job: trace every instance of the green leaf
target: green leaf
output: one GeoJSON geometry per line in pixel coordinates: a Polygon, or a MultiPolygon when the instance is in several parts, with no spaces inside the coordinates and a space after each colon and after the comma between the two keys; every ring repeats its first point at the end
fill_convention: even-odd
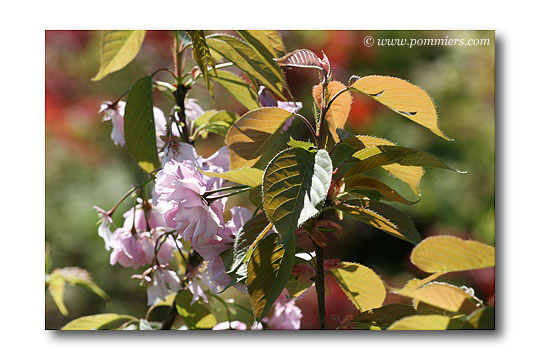
{"type": "Polygon", "coordinates": [[[250,167],[256,164],[266,150],[268,146],[272,143],[277,135],[278,131],[289,117],[294,116],[290,112],[276,107],[269,107],[253,110],[248,112],[239,118],[230,128],[225,138],[225,143],[229,148],[231,169],[250,167]]]}
{"type": "Polygon", "coordinates": [[[411,220],[407,215],[396,209],[390,206],[375,200],[363,199],[355,199],[336,205],[337,208],[357,218],[363,222],[369,225],[406,241],[416,244],[420,242],[421,238],[411,220]]]}
{"type": "Polygon", "coordinates": [[[460,172],[449,167],[441,161],[432,155],[423,151],[414,149],[389,145],[378,145],[365,148],[354,153],[352,157],[358,160],[352,168],[347,172],[349,175],[372,170],[378,167],[397,163],[404,166],[424,166],[441,168],[460,172]]]}
{"type": "Polygon", "coordinates": [[[439,126],[438,118],[435,106],[431,98],[423,89],[404,80],[395,77],[374,75],[360,78],[356,78],[354,82],[350,83],[351,90],[357,91],[365,94],[399,114],[427,128],[437,135],[447,140],[452,141],[442,131],[439,126]]]}
{"type": "Polygon", "coordinates": [[[451,318],[446,316],[438,315],[413,315],[401,319],[392,324],[387,330],[446,330],[450,322],[451,318]]]}
{"type": "Polygon", "coordinates": [[[278,32],[274,30],[247,30],[245,31],[237,31],[247,42],[251,43],[251,41],[256,40],[266,49],[270,52],[274,59],[285,55],[285,47],[282,39],[278,32]]]}
{"type": "Polygon", "coordinates": [[[124,124],[124,131],[127,149],[142,169],[149,173],[159,168],[160,164],[157,151],[153,107],[152,88],[152,76],[147,76],[138,80],[132,87],[128,95],[125,111],[124,124]]]}
{"type": "Polygon", "coordinates": [[[195,133],[198,134],[204,132],[211,132],[221,136],[225,136],[232,125],[237,119],[239,117],[234,113],[229,111],[223,110],[218,111],[214,110],[211,110],[204,113],[198,117],[194,125],[199,126],[195,133]]]}
{"type": "Polygon", "coordinates": [[[216,177],[240,184],[245,185],[252,187],[256,187],[262,184],[262,179],[264,171],[259,169],[253,168],[241,168],[232,170],[222,173],[216,173],[204,171],[199,169],[200,172],[210,177],[216,177]]]}
{"type": "MultiPolygon", "coordinates": [[[[331,155],[334,164],[346,169],[353,166],[357,160],[352,160],[349,166],[340,166],[346,161],[355,153],[358,151],[371,146],[384,145],[395,145],[395,144],[387,140],[370,136],[361,135],[342,139],[342,141],[337,144],[331,155]]],[[[419,184],[424,172],[423,168],[419,166],[405,166],[396,163],[382,166],[382,168],[395,177],[408,184],[416,195],[420,196],[419,184]]],[[[338,129],[338,134],[341,130],[342,135],[346,134],[342,129],[338,129]]]]}
{"type": "Polygon", "coordinates": [[[296,140],[291,137],[287,144],[288,145],[291,147],[296,148],[300,148],[311,152],[315,152],[315,148],[314,144],[309,141],[305,142],[306,141],[302,141],[296,140]]]}
{"type": "Polygon", "coordinates": [[[175,300],[176,308],[179,315],[190,329],[210,329],[217,324],[215,316],[200,302],[191,303],[192,299],[191,291],[185,290],[178,293],[175,300]]]}
{"type": "Polygon", "coordinates": [[[103,328],[113,323],[120,322],[124,323],[131,320],[137,320],[136,318],[130,315],[123,315],[112,313],[106,313],[104,314],[100,314],[81,317],[74,320],[65,325],[61,330],[98,330],[103,328]]]}
{"type": "Polygon", "coordinates": [[[187,32],[192,40],[193,48],[192,54],[194,60],[197,64],[202,73],[211,96],[214,97],[213,84],[211,83],[209,74],[212,72],[217,76],[214,60],[211,55],[205,36],[204,31],[200,30],[191,30],[187,32]]]}
{"type": "Polygon", "coordinates": [[[145,36],[145,30],[114,30],[112,31],[101,31],[101,57],[100,68],[97,74],[92,79],[92,81],[96,81],[100,80],[109,74],[123,68],[133,60],[139,51],[145,36]]]}
{"type": "Polygon", "coordinates": [[[65,281],[64,277],[60,274],[54,272],[48,276],[48,281],[49,279],[48,286],[48,290],[56,305],[62,315],[67,316],[69,313],[65,305],[64,301],[65,285],[65,281]]]}
{"type": "Polygon", "coordinates": [[[479,242],[470,240],[466,241],[458,237],[446,235],[429,237],[420,242],[413,250],[410,257],[412,263],[423,271],[430,273],[444,272],[463,271],[495,266],[495,247],[479,242]]]}
{"type": "Polygon", "coordinates": [[[345,192],[350,194],[369,197],[371,199],[397,202],[409,205],[417,202],[410,202],[394,190],[385,184],[376,179],[362,174],[358,174],[350,177],[346,177],[342,180],[345,182],[345,192]]]}
{"type": "Polygon", "coordinates": [[[250,247],[269,223],[264,212],[260,212],[245,223],[240,229],[235,239],[233,246],[232,264],[229,273],[234,273],[237,275],[238,281],[244,280],[247,275],[247,264],[243,261],[250,247]]]}
{"type": "Polygon", "coordinates": [[[287,239],[293,236],[297,228],[307,220],[319,213],[325,202],[329,188],[332,175],[332,163],[328,154],[324,149],[313,152],[298,148],[291,148],[278,153],[270,162],[265,170],[262,187],[263,195],[263,206],[268,219],[273,223],[287,247],[287,239]]]}
{"type": "Polygon", "coordinates": [[[280,70],[276,63],[270,64],[255,51],[252,46],[233,36],[217,34],[219,35],[212,35],[207,38],[207,43],[209,46],[249,75],[253,77],[263,85],[271,90],[284,100],[286,100],[283,94],[284,80],[280,70]]]}
{"type": "MultiPolygon", "coordinates": [[[[279,66],[274,59],[277,57],[271,43],[270,44],[270,39],[266,37],[264,33],[256,33],[252,31],[237,30],[237,32],[255,51],[264,62],[267,68],[271,69],[277,77],[278,77],[283,81],[283,85],[285,85],[285,81],[281,70],[279,66]]],[[[276,38],[279,39],[279,34],[276,38]]]]}
{"type": "Polygon", "coordinates": [[[376,273],[372,270],[362,265],[348,262],[341,262],[342,268],[331,269],[331,271],[343,291],[359,311],[364,311],[375,308],[379,308],[383,303],[386,296],[386,290],[384,284],[376,273]]]}
{"type": "Polygon", "coordinates": [[[230,72],[222,70],[217,70],[217,77],[210,74],[212,80],[220,85],[244,106],[249,110],[255,109],[260,107],[257,92],[245,81],[240,77],[230,72]]]}
{"type": "Polygon", "coordinates": [[[294,245],[295,241],[294,232],[287,248],[280,244],[278,233],[273,233],[258,243],[248,263],[248,269],[246,283],[250,297],[255,319],[259,322],[268,312],[281,293],[288,281],[294,265],[295,246],[294,245]]]}

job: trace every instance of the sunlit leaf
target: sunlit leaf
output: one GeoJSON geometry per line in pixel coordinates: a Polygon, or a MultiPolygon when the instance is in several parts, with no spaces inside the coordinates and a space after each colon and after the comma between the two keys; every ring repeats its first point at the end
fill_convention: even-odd
{"type": "Polygon", "coordinates": [[[416,244],[420,242],[421,238],[410,218],[405,214],[389,205],[374,200],[362,199],[355,199],[336,205],[337,208],[357,218],[363,222],[369,225],[406,241],[416,244]]]}
{"type": "Polygon", "coordinates": [[[221,173],[217,173],[204,171],[199,169],[199,171],[206,175],[210,177],[216,177],[240,184],[249,186],[254,187],[261,185],[262,181],[263,174],[263,170],[258,169],[254,168],[238,168],[240,169],[229,170],[231,171],[221,173]]]}
{"type": "Polygon", "coordinates": [[[358,174],[350,177],[345,177],[343,180],[345,184],[345,192],[351,194],[356,194],[359,196],[366,196],[372,199],[379,200],[392,201],[410,205],[416,203],[407,200],[393,189],[380,181],[371,177],[362,174],[358,174]]]}
{"type": "MultiPolygon", "coordinates": [[[[274,58],[276,58],[285,55],[285,47],[282,39],[277,30],[249,30],[245,31],[238,32],[240,33],[246,33],[257,40],[271,52],[274,58]]],[[[247,41],[245,37],[243,38],[247,41]]]]}
{"type": "Polygon", "coordinates": [[[291,147],[296,148],[300,148],[305,150],[314,152],[315,150],[314,148],[314,144],[310,142],[296,140],[291,137],[287,144],[288,145],[291,147]]]}
{"type": "Polygon", "coordinates": [[[265,229],[269,223],[264,212],[260,212],[260,213],[248,220],[240,229],[235,239],[233,246],[232,264],[230,270],[238,276],[239,281],[244,279],[247,275],[247,264],[243,261],[250,247],[261,233],[265,229]]]}
{"type": "MultiPolygon", "coordinates": [[[[344,127],[347,121],[351,107],[352,101],[352,97],[348,91],[340,94],[331,105],[325,116],[327,122],[334,141],[338,142],[339,140],[336,130],[344,127]]],[[[347,87],[338,81],[330,81],[328,85],[328,100],[332,99],[336,94],[347,87]]],[[[323,86],[320,84],[313,88],[312,93],[313,93],[313,97],[319,109],[321,109],[321,98],[323,86]]]]}
{"type": "Polygon", "coordinates": [[[266,87],[270,89],[284,100],[285,100],[283,93],[284,81],[283,76],[278,66],[269,63],[264,59],[247,43],[235,37],[227,35],[216,34],[207,37],[207,44],[214,50],[233,63],[239,68],[254,78],[266,87]]]}
{"type": "Polygon", "coordinates": [[[138,80],[132,87],[128,95],[125,111],[124,124],[124,131],[127,149],[142,169],[149,173],[159,168],[160,164],[157,151],[152,92],[153,89],[151,76],[147,76],[138,80]]]}
{"type": "Polygon", "coordinates": [[[418,244],[413,250],[410,257],[412,263],[422,270],[429,273],[442,272],[462,271],[495,266],[495,247],[479,242],[470,240],[466,241],[457,237],[447,235],[428,237],[418,244]]]}
{"type": "Polygon", "coordinates": [[[340,262],[343,267],[339,268],[331,269],[332,274],[334,275],[340,287],[359,311],[364,311],[382,306],[386,295],[386,290],[384,284],[376,273],[372,270],[362,265],[348,262],[340,262]]]}
{"type": "Polygon", "coordinates": [[[197,64],[202,73],[204,78],[206,82],[207,89],[208,89],[212,98],[214,93],[212,83],[209,75],[212,71],[217,77],[214,60],[211,55],[205,36],[204,31],[200,30],[191,30],[187,32],[192,40],[193,48],[192,55],[194,60],[197,64]]]}
{"type": "Polygon", "coordinates": [[[442,131],[439,126],[439,122],[437,112],[434,104],[431,98],[423,89],[404,80],[395,77],[374,75],[360,78],[350,84],[351,89],[365,94],[394,111],[403,116],[427,128],[437,135],[447,140],[451,140],[442,131]]]}
{"type": "Polygon", "coordinates": [[[231,169],[251,167],[259,160],[277,135],[276,134],[288,118],[292,116],[291,112],[275,107],[263,108],[250,111],[239,118],[230,128],[225,138],[225,143],[229,148],[231,169]]]}
{"type": "Polygon", "coordinates": [[[256,91],[244,80],[240,77],[230,72],[222,70],[217,70],[217,77],[210,75],[212,80],[220,85],[244,106],[249,110],[255,109],[260,107],[256,91]]]}
{"type": "Polygon", "coordinates": [[[407,317],[403,318],[397,321],[390,326],[389,326],[387,330],[446,330],[450,322],[451,318],[446,316],[438,315],[414,315],[407,317]]]}
{"type": "Polygon", "coordinates": [[[378,167],[397,163],[404,166],[422,166],[435,167],[460,172],[449,167],[434,156],[424,151],[408,148],[391,145],[378,145],[365,148],[354,153],[352,157],[358,160],[348,172],[350,174],[365,172],[372,170],[378,167]]]}
{"type": "Polygon", "coordinates": [[[284,248],[280,243],[278,234],[274,233],[262,240],[255,249],[248,263],[248,270],[246,282],[252,305],[254,314],[256,321],[260,321],[265,316],[281,293],[289,278],[294,264],[294,255],[295,251],[294,240],[294,234],[288,247],[284,248]]]}
{"type": "MultiPolygon", "coordinates": [[[[371,146],[384,145],[395,145],[395,144],[387,140],[370,136],[360,135],[344,139],[337,144],[331,156],[336,167],[342,164],[358,151],[371,146]]],[[[393,164],[381,166],[393,176],[408,184],[416,195],[420,195],[419,184],[424,172],[423,168],[419,166],[405,166],[395,163],[393,164]]],[[[354,161],[351,165],[354,165],[354,161]]]]}
{"type": "Polygon", "coordinates": [[[262,187],[263,193],[263,206],[268,219],[273,223],[285,242],[293,235],[297,228],[307,220],[319,213],[326,199],[330,184],[332,173],[332,163],[328,154],[324,149],[313,152],[298,148],[290,148],[279,153],[270,162],[265,170],[262,187]]]}
{"type": "Polygon", "coordinates": [[[100,314],[81,317],[74,320],[65,325],[61,330],[98,330],[103,328],[113,323],[120,322],[125,322],[131,320],[137,320],[136,318],[130,315],[123,315],[112,313],[106,313],[104,314],[100,314]]]}
{"type": "Polygon", "coordinates": [[[96,81],[100,80],[109,74],[123,68],[133,60],[139,51],[145,36],[145,30],[114,30],[112,31],[101,31],[101,55],[100,68],[97,74],[92,79],[92,81],[96,81]]]}
{"type": "Polygon", "coordinates": [[[69,313],[66,307],[64,302],[65,284],[65,278],[60,274],[51,273],[49,276],[48,290],[56,305],[58,309],[62,315],[67,316],[69,313]]]}
{"type": "MultiPolygon", "coordinates": [[[[268,37],[261,31],[257,32],[255,31],[237,30],[237,33],[249,44],[250,44],[259,56],[266,64],[268,68],[273,70],[275,74],[283,79],[283,75],[280,68],[274,59],[277,57],[274,49],[271,43],[271,39],[268,37]]],[[[280,40],[279,35],[276,38],[274,35],[274,40],[280,40]]],[[[274,30],[273,35],[277,34],[274,30]]],[[[268,34],[272,33],[269,30],[268,34]]]]}
{"type": "Polygon", "coordinates": [[[179,291],[176,297],[175,302],[176,309],[178,314],[190,329],[211,329],[217,322],[215,317],[201,301],[197,301],[191,304],[193,294],[189,290],[179,291]]]}
{"type": "Polygon", "coordinates": [[[425,285],[418,287],[407,285],[402,289],[394,289],[393,292],[397,294],[415,299],[417,302],[421,302],[454,312],[458,312],[464,305],[467,299],[471,298],[471,295],[464,289],[447,283],[437,282],[432,282],[425,285]]]}

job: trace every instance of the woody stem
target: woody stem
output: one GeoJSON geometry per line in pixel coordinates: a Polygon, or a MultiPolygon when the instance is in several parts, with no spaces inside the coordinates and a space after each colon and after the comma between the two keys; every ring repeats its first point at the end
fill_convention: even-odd
{"type": "Polygon", "coordinates": [[[326,329],[326,320],[325,297],[325,290],[324,267],[323,248],[314,242],[316,257],[316,272],[315,283],[317,296],[318,306],[318,315],[319,329],[323,330],[326,329]]]}

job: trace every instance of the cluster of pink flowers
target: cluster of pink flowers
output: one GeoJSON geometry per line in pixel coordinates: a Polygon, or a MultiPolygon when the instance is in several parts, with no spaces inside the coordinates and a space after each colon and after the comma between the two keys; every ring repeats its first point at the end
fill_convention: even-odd
{"type": "MultiPolygon", "coordinates": [[[[208,302],[206,291],[220,292],[231,283],[231,278],[226,272],[222,254],[231,248],[240,229],[252,215],[248,209],[234,205],[230,210],[230,221],[223,220],[227,197],[210,198],[206,195],[223,187],[224,179],[206,176],[200,170],[211,172],[225,172],[229,170],[229,153],[227,147],[223,147],[208,158],[201,157],[192,145],[180,140],[178,129],[172,128],[167,137],[167,121],[161,109],[154,108],[154,117],[156,129],[156,143],[163,168],[157,174],[151,200],[139,200],[136,206],[125,213],[123,226],[112,231],[113,220],[108,212],[96,207],[101,223],[97,233],[104,239],[106,250],[112,249],[109,263],[134,268],[149,266],[141,275],[133,275],[147,287],[148,305],[152,305],[159,299],[163,300],[172,291],[177,292],[184,287],[177,273],[168,266],[175,249],[182,250],[182,243],[171,234],[190,242],[191,248],[205,260],[200,265],[187,270],[185,287],[193,294],[192,303],[199,300],[208,302]]],[[[273,329],[299,329],[302,314],[294,299],[288,299],[288,293],[285,289],[275,304],[273,315],[264,319],[265,327],[273,329]]],[[[113,122],[111,137],[116,145],[125,146],[124,123],[125,101],[103,103],[100,112],[104,112],[104,120],[113,122]]],[[[276,105],[293,112],[303,107],[300,103],[275,102],[270,93],[261,87],[260,100],[268,106],[276,105]]],[[[196,102],[190,99],[185,102],[187,122],[193,122],[204,112],[196,102]]],[[[215,329],[230,328],[246,330],[246,324],[239,322],[217,324],[215,329]]],[[[247,291],[244,284],[232,284],[243,292],[247,291]]],[[[262,325],[258,324],[251,329],[262,329],[262,325]]],[[[283,129],[291,125],[289,120],[283,129]]]]}
{"type": "Polygon", "coordinates": [[[203,196],[207,192],[221,188],[225,180],[215,177],[210,177],[201,173],[199,169],[212,172],[224,172],[229,170],[228,150],[225,146],[208,158],[203,158],[198,155],[192,145],[179,142],[173,157],[166,161],[163,167],[156,176],[156,185],[154,190],[158,206],[161,208],[165,223],[169,228],[177,230],[178,234],[185,240],[190,241],[192,247],[204,260],[208,261],[204,275],[199,274],[191,278],[188,286],[196,298],[206,299],[201,290],[200,284],[204,283],[211,289],[218,291],[230,283],[231,279],[226,273],[224,264],[220,254],[231,247],[240,228],[251,216],[251,212],[246,208],[235,206],[230,209],[231,220],[224,222],[224,212],[227,198],[216,199],[210,202],[203,196]]]}
{"type": "MultiPolygon", "coordinates": [[[[180,140],[177,129],[172,126],[172,136],[166,137],[167,121],[161,109],[154,108],[154,117],[156,129],[156,141],[163,168],[157,173],[151,201],[142,202],[124,214],[125,219],[123,226],[112,231],[113,222],[109,214],[101,209],[96,207],[101,220],[98,233],[105,241],[106,250],[112,249],[110,260],[111,265],[119,264],[125,267],[138,268],[142,266],[151,266],[141,275],[135,275],[147,288],[149,306],[157,299],[164,299],[169,290],[178,291],[182,286],[177,274],[167,267],[173,256],[173,249],[183,247],[171,234],[174,230],[180,239],[191,242],[191,248],[204,259],[204,263],[189,272],[186,286],[193,294],[193,302],[201,299],[207,303],[205,291],[209,290],[216,293],[221,291],[233,280],[227,274],[221,254],[231,247],[240,228],[251,216],[251,212],[246,208],[235,206],[230,209],[231,220],[224,222],[224,214],[227,197],[209,201],[204,196],[207,192],[221,188],[225,180],[215,177],[209,177],[198,171],[224,172],[229,170],[229,155],[227,147],[222,147],[214,154],[207,158],[200,157],[193,146],[180,140]]],[[[104,112],[104,120],[110,120],[113,124],[111,136],[115,144],[123,146],[126,142],[123,134],[125,103],[121,101],[116,104],[109,102],[103,103],[100,112],[104,112]]],[[[187,99],[185,105],[185,109],[188,125],[204,112],[195,100],[187,99]]],[[[242,286],[235,285],[243,290],[242,286]]]]}

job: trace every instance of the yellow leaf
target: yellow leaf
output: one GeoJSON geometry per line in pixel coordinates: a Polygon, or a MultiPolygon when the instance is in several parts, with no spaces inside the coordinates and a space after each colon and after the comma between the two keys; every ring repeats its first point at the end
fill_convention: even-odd
{"type": "Polygon", "coordinates": [[[200,172],[210,177],[217,177],[233,182],[240,184],[245,185],[252,187],[256,187],[261,185],[263,177],[264,171],[259,169],[253,168],[241,168],[222,173],[207,172],[199,169],[200,172]]]}
{"type": "Polygon", "coordinates": [[[135,320],[137,319],[130,315],[123,315],[112,313],[105,313],[103,314],[91,315],[78,318],[70,322],[63,327],[62,330],[97,330],[105,326],[121,320],[129,321],[130,320],[135,320]]]}
{"type": "MultiPolygon", "coordinates": [[[[352,101],[352,97],[349,92],[345,92],[340,94],[331,105],[325,117],[326,121],[328,122],[329,128],[333,138],[336,142],[339,142],[339,138],[336,132],[337,128],[343,128],[347,121],[351,106],[352,101]]],[[[337,81],[331,81],[328,85],[328,92],[329,94],[328,99],[332,99],[334,95],[346,88],[346,86],[337,81]]],[[[313,88],[313,97],[320,110],[321,108],[321,103],[322,83],[313,88]]]]}
{"type": "Polygon", "coordinates": [[[62,315],[67,316],[69,313],[65,305],[64,301],[65,285],[65,281],[64,277],[60,274],[53,272],[50,276],[49,280],[49,284],[48,288],[49,292],[62,315]]]}
{"type": "Polygon", "coordinates": [[[114,30],[112,31],[102,31],[101,38],[101,59],[100,68],[97,74],[92,79],[92,81],[96,81],[100,80],[109,74],[123,68],[133,60],[139,51],[145,36],[145,30],[114,30]]]}
{"type": "Polygon", "coordinates": [[[446,330],[450,322],[450,317],[439,315],[415,315],[403,318],[393,323],[387,330],[446,330]]]}
{"type": "Polygon", "coordinates": [[[337,268],[331,270],[341,288],[354,305],[361,311],[365,311],[370,309],[379,308],[383,303],[386,296],[386,290],[384,284],[376,273],[367,267],[358,264],[347,262],[341,262],[342,268],[337,268]]]}
{"type": "Polygon", "coordinates": [[[371,97],[375,100],[401,115],[427,128],[437,135],[447,140],[452,140],[444,134],[440,128],[437,114],[435,106],[431,98],[423,89],[404,80],[395,77],[374,75],[360,78],[350,85],[352,89],[363,93],[371,97]]]}
{"type": "Polygon", "coordinates": [[[495,266],[495,247],[479,242],[471,240],[467,241],[457,237],[445,235],[443,236],[435,236],[427,238],[417,245],[413,250],[410,258],[412,263],[422,270],[429,273],[442,272],[462,271],[495,266]]]}
{"type": "Polygon", "coordinates": [[[393,207],[378,201],[364,198],[351,200],[336,205],[337,209],[341,210],[357,218],[363,222],[371,226],[416,245],[422,240],[412,221],[406,214],[393,207]]]}
{"type": "MultiPolygon", "coordinates": [[[[416,302],[421,302],[454,312],[458,312],[466,300],[472,296],[463,289],[450,284],[438,282],[432,282],[422,286],[418,287],[408,284],[402,289],[393,291],[394,293],[415,299],[416,302]]],[[[416,278],[411,281],[417,280],[416,278]]]]}
{"type": "Polygon", "coordinates": [[[274,135],[281,127],[289,117],[294,116],[290,112],[276,107],[270,107],[253,110],[248,112],[238,119],[230,128],[225,138],[225,143],[229,148],[231,169],[236,169],[246,167],[251,167],[257,163],[267,146],[272,142],[274,135]]]}
{"type": "MultiPolygon", "coordinates": [[[[336,167],[343,161],[344,161],[357,151],[369,147],[383,145],[396,145],[393,142],[383,139],[375,137],[362,135],[348,138],[341,141],[338,148],[341,152],[341,158],[336,160],[336,167]]],[[[423,167],[419,166],[406,166],[395,163],[388,165],[382,166],[387,172],[409,185],[415,194],[418,196],[420,195],[419,184],[424,172],[423,167]]]]}

